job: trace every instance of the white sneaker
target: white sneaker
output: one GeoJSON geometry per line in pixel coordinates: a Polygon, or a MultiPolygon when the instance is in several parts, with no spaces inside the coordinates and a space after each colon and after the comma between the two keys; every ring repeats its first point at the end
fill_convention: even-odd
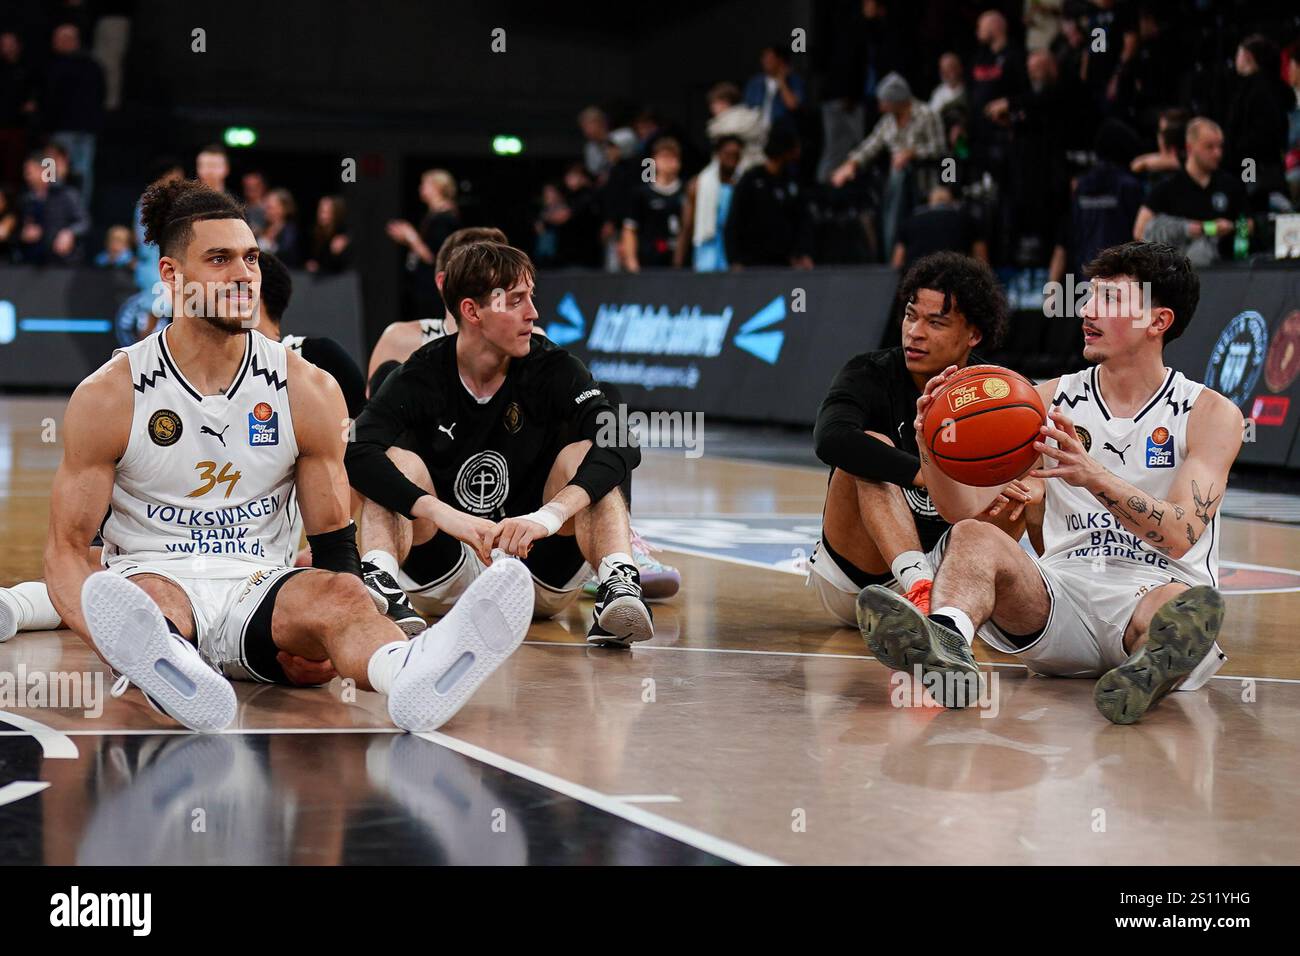
{"type": "Polygon", "coordinates": [[[83,585],[81,596],[83,613],[94,643],[113,668],[136,686],[164,713],[191,729],[206,732],[221,731],[233,721],[236,711],[236,696],[229,682],[202,659],[193,645],[170,631],[163,613],[145,591],[116,573],[104,571],[92,574],[83,585]]]}
{"type": "Polygon", "coordinates": [[[398,727],[412,732],[434,730],[453,717],[488,676],[522,643],[531,620],[534,603],[533,581],[528,570],[518,559],[498,559],[477,577],[446,616],[411,640],[405,663],[394,679],[388,700],[390,717],[398,727]]]}
{"type": "Polygon", "coordinates": [[[8,589],[0,587],[0,643],[4,643],[16,635],[18,628],[17,609],[9,604],[15,599],[8,595],[8,589]]]}

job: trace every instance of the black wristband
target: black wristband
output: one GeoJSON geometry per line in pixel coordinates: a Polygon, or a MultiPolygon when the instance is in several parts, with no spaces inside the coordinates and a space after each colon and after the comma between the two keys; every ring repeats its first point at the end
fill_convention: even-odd
{"type": "Polygon", "coordinates": [[[356,523],[350,522],[346,527],[321,534],[307,536],[314,568],[349,574],[361,577],[361,562],[356,543],[356,523]]]}

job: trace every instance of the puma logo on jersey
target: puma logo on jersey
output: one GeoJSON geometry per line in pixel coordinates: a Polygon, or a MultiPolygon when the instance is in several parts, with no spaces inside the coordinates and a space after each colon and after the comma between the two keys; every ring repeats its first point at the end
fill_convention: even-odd
{"type": "Polygon", "coordinates": [[[441,432],[445,432],[450,440],[454,441],[453,431],[457,423],[453,422],[449,427],[440,425],[437,426],[437,430],[441,432]]]}
{"type": "Polygon", "coordinates": [[[217,438],[221,443],[223,447],[225,447],[224,434],[229,427],[228,423],[219,434],[206,425],[201,426],[200,430],[201,434],[207,434],[217,438]]]}
{"type": "Polygon", "coordinates": [[[1120,458],[1122,464],[1126,464],[1125,454],[1130,447],[1131,449],[1131,442],[1122,450],[1118,449],[1107,441],[1103,446],[1103,449],[1112,452],[1120,458]]]}

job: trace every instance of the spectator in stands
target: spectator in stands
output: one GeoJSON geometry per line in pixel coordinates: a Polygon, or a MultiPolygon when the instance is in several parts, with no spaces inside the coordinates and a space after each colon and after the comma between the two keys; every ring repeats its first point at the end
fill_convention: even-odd
{"type": "Polygon", "coordinates": [[[561,195],[568,214],[564,221],[558,224],[556,266],[597,268],[601,265],[600,222],[597,194],[583,162],[572,162],[566,168],[562,185],[561,195]]]}
{"type": "Polygon", "coordinates": [[[742,144],[741,174],[750,167],[763,162],[763,147],[767,139],[768,129],[758,108],[746,105],[742,101],[740,90],[734,83],[722,82],[712,87],[707,94],[707,100],[710,118],[707,124],[707,131],[710,142],[716,147],[721,138],[728,136],[737,138],[742,144]]]}
{"type": "Polygon", "coordinates": [[[930,190],[927,204],[918,208],[899,228],[897,241],[893,249],[891,265],[897,270],[904,271],[915,261],[934,252],[949,251],[963,253],[988,263],[988,249],[979,223],[955,198],[950,186],[939,184],[930,190]]]}
{"type": "Polygon", "coordinates": [[[419,187],[419,196],[427,210],[417,231],[408,220],[392,220],[386,226],[388,237],[407,249],[406,264],[409,280],[409,307],[411,318],[439,317],[444,310],[436,283],[434,266],[436,251],[447,237],[460,227],[460,213],[456,202],[457,186],[454,177],[445,169],[431,169],[422,174],[419,187]]]}
{"type": "Polygon", "coordinates": [[[952,187],[940,185],[930,190],[930,201],[907,218],[898,229],[898,240],[894,245],[891,266],[906,272],[914,262],[934,252],[959,252],[988,263],[988,244],[978,220],[954,198],[952,187]]]}
{"type": "Polygon", "coordinates": [[[45,67],[45,82],[39,104],[42,124],[68,152],[73,171],[79,177],[82,201],[89,206],[93,183],[93,173],[97,135],[103,124],[105,91],[105,80],[102,67],[88,54],[82,51],[80,32],[74,24],[62,23],[53,32],[53,55],[45,67]]]}
{"type": "Polygon", "coordinates": [[[1288,150],[1285,163],[1287,180],[1294,205],[1300,205],[1300,43],[1291,49],[1287,61],[1287,74],[1292,93],[1292,106],[1289,116],[1289,127],[1288,150]]]}
{"type": "Polygon", "coordinates": [[[609,137],[609,126],[607,116],[603,110],[593,105],[585,108],[578,114],[578,123],[584,138],[583,161],[590,176],[598,181],[609,169],[609,162],[605,148],[605,144],[609,137]]]}
{"type": "Polygon", "coordinates": [[[632,195],[623,224],[621,251],[623,266],[626,271],[636,273],[645,268],[680,266],[681,260],[677,253],[681,231],[683,188],[681,177],[681,146],[672,137],[661,137],[653,143],[651,157],[653,165],[649,167],[649,176],[632,195]]]}
{"type": "Polygon", "coordinates": [[[803,105],[805,94],[804,80],[792,71],[789,51],[781,44],[773,44],[763,48],[760,54],[760,72],[753,75],[746,84],[744,95],[744,104],[758,109],[763,121],[770,127],[795,113],[803,105]]]}
{"type": "Polygon", "coordinates": [[[30,264],[75,265],[81,260],[83,239],[90,227],[90,219],[76,189],[55,181],[52,160],[40,151],[29,154],[24,164],[23,172],[27,190],[21,202],[22,227],[20,233],[22,261],[30,264]]]}
{"type": "MultiPolygon", "coordinates": [[[[135,283],[138,291],[152,297],[154,285],[160,281],[158,266],[161,254],[156,243],[145,242],[145,230],[142,220],[142,210],[141,201],[137,200],[132,218],[136,251],[136,262],[135,283]]],[[[163,184],[184,178],[184,169],[179,161],[170,157],[161,157],[152,164],[148,185],[163,184]]]]}
{"type": "Polygon", "coordinates": [[[292,269],[300,267],[302,262],[299,233],[296,221],[296,204],[288,189],[277,188],[268,192],[263,204],[267,223],[257,243],[262,250],[275,254],[285,266],[292,269]]]}
{"type": "Polygon", "coordinates": [[[1083,276],[1085,266],[1103,249],[1122,244],[1132,239],[1133,225],[1142,203],[1142,184],[1126,167],[1131,147],[1131,133],[1116,120],[1108,120],[1099,128],[1093,150],[1098,159],[1097,163],[1074,182],[1068,226],[1062,232],[1065,241],[1055,247],[1050,273],[1051,281],[1063,282],[1067,269],[1076,276],[1083,276]]]}
{"type": "Polygon", "coordinates": [[[0,188],[0,265],[12,262],[17,254],[20,220],[16,209],[7,190],[0,188]]]}
{"type": "Polygon", "coordinates": [[[262,171],[252,170],[241,176],[242,196],[247,220],[255,236],[260,236],[266,227],[266,216],[263,204],[267,194],[268,185],[262,171]]]}
{"type": "Polygon", "coordinates": [[[1116,0],[1090,0],[1092,8],[1087,15],[1084,33],[1089,40],[1083,52],[1082,77],[1099,116],[1108,116],[1120,111],[1120,75],[1136,54],[1138,46],[1138,28],[1136,4],[1120,2],[1116,0]],[[1105,43],[1093,42],[1096,37],[1104,37],[1105,43]]]}
{"type": "Polygon", "coordinates": [[[884,249],[892,249],[900,219],[911,210],[919,192],[928,192],[933,175],[917,176],[920,164],[941,158],[946,149],[944,133],[938,118],[926,104],[914,98],[906,80],[895,73],[883,79],[876,89],[882,116],[870,134],[832,175],[830,183],[837,188],[846,184],[887,148],[890,154],[890,171],[886,183],[881,212],[881,232],[884,249]]]}
{"type": "Polygon", "coordinates": [[[35,80],[23,56],[22,44],[17,33],[5,30],[0,32],[0,186],[17,183],[20,179],[23,160],[26,150],[26,127],[36,108],[34,93],[35,80]]]}
{"type": "Polygon", "coordinates": [[[622,226],[633,192],[640,183],[640,169],[636,135],[631,129],[621,128],[612,131],[606,145],[610,166],[604,182],[596,193],[597,211],[601,222],[599,238],[603,248],[603,268],[612,273],[621,269],[621,246],[622,226]]]}
{"type": "Polygon", "coordinates": [[[570,219],[570,212],[558,183],[548,182],[543,184],[539,213],[534,222],[534,230],[537,234],[533,252],[533,258],[538,267],[554,267],[557,263],[559,252],[559,228],[570,219]]]}
{"type": "Polygon", "coordinates": [[[196,158],[196,178],[209,187],[221,193],[227,193],[226,183],[230,170],[227,154],[223,146],[216,144],[211,144],[202,148],[196,158]]]}
{"type": "Polygon", "coordinates": [[[965,103],[966,91],[963,68],[960,58],[955,53],[947,52],[940,57],[938,66],[940,77],[940,82],[933,91],[927,105],[937,115],[942,115],[944,111],[954,106],[963,107],[965,103]]]}
{"type": "Polygon", "coordinates": [[[758,266],[794,266],[798,268],[812,268],[812,228],[806,205],[790,170],[800,155],[799,139],[787,125],[778,125],[771,130],[765,150],[765,163],[747,170],[736,185],[724,233],[726,254],[731,269],[758,266]]]}
{"type": "Polygon", "coordinates": [[[1134,225],[1133,238],[1162,241],[1181,249],[1198,268],[1230,256],[1236,219],[1244,213],[1244,194],[1237,179],[1219,171],[1224,149],[1224,137],[1219,125],[1204,117],[1197,117],[1188,124],[1186,136],[1186,159],[1183,168],[1156,186],[1140,209],[1134,225]]]}
{"type": "Polygon", "coordinates": [[[1141,127],[1149,128],[1150,118],[1159,111],[1178,102],[1178,84],[1186,69],[1187,49],[1176,33],[1163,23],[1154,7],[1139,7],[1137,22],[1138,44],[1134,55],[1121,67],[1118,93],[1120,101],[1130,103],[1133,116],[1141,127]]]}
{"type": "Polygon", "coordinates": [[[1269,192],[1284,194],[1286,190],[1282,159],[1287,149],[1289,126],[1288,115],[1293,105],[1293,93],[1280,78],[1280,60],[1278,48],[1264,35],[1254,34],[1241,41],[1236,51],[1235,66],[1238,81],[1228,108],[1226,136],[1233,157],[1228,166],[1236,176],[1248,159],[1254,166],[1254,178],[1246,180],[1245,189],[1251,210],[1258,213],[1269,210],[1269,192]]]}
{"type": "Polygon", "coordinates": [[[350,240],[347,230],[345,199],[338,195],[326,195],[318,200],[311,241],[310,257],[305,264],[306,271],[324,274],[336,274],[348,269],[350,258],[350,240]]]}
{"type": "Polygon", "coordinates": [[[1025,27],[1025,48],[1030,52],[1049,49],[1061,30],[1062,16],[1067,0],[1024,0],[1024,7],[1023,19],[1025,27]]]}
{"type": "Polygon", "coordinates": [[[996,181],[1004,183],[1010,136],[1009,128],[998,124],[986,114],[985,107],[994,101],[1009,98],[1024,91],[1029,86],[1024,69],[1026,58],[1023,50],[1010,40],[1005,17],[995,9],[982,13],[977,22],[976,38],[979,44],[971,64],[971,80],[967,89],[971,157],[978,170],[990,172],[996,181]]]}
{"type": "Polygon", "coordinates": [[[744,145],[739,136],[727,135],[715,140],[713,160],[688,184],[684,207],[682,235],[691,237],[692,266],[695,272],[722,272],[728,269],[725,242],[725,231],[736,181],[742,171],[744,145]]]}
{"type": "Polygon", "coordinates": [[[135,263],[132,246],[131,231],[126,225],[113,225],[107,231],[104,247],[94,258],[94,266],[101,268],[112,268],[131,269],[135,263]]]}
{"type": "Polygon", "coordinates": [[[1149,176],[1153,183],[1180,168],[1184,161],[1182,152],[1186,136],[1186,128],[1189,117],[1186,110],[1176,107],[1162,111],[1159,116],[1157,130],[1157,151],[1140,155],[1131,160],[1130,169],[1134,174],[1149,176]]]}

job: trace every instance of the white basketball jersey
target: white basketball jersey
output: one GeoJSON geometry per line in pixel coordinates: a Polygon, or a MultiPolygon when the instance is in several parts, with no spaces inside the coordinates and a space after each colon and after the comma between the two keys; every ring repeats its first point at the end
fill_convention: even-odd
{"type": "Polygon", "coordinates": [[[295,335],[282,335],[280,341],[281,345],[287,350],[296,352],[301,356],[303,342],[305,336],[295,335]]]}
{"type": "Polygon", "coordinates": [[[127,448],[117,465],[110,512],[102,529],[106,565],[128,562],[163,566],[180,576],[242,577],[259,567],[291,566],[297,542],[290,532],[298,512],[294,488],[298,454],[287,388],[285,347],[256,332],[245,332],[245,355],[226,393],[203,396],[186,381],[168,350],[166,329],[120,351],[128,355],[134,396],[133,420],[127,448]]]}
{"type": "MultiPolygon", "coordinates": [[[[1204,387],[1169,369],[1157,393],[1131,418],[1118,418],[1110,413],[1098,388],[1098,371],[1095,367],[1061,377],[1052,402],[1073,421],[1089,453],[1111,471],[1155,500],[1167,499],[1187,450],[1187,426],[1191,410],[1204,387]]],[[[1044,530],[1045,558],[1062,555],[1100,564],[1105,572],[1121,574],[1137,568],[1164,573],[1190,585],[1218,585],[1218,514],[1204,530],[1193,512],[1179,518],[1171,511],[1162,517],[1167,540],[1185,540],[1185,525],[1190,524],[1199,535],[1197,542],[1180,560],[1161,554],[1149,543],[1122,526],[1102,502],[1086,490],[1056,479],[1046,482],[1044,530]]],[[[1133,513],[1137,510],[1125,500],[1116,505],[1133,513]]],[[[1216,496],[1224,489],[1212,489],[1216,496]]]]}
{"type": "Polygon", "coordinates": [[[442,337],[446,334],[446,330],[444,326],[444,320],[439,318],[425,318],[418,320],[421,334],[421,346],[442,337]]]}

